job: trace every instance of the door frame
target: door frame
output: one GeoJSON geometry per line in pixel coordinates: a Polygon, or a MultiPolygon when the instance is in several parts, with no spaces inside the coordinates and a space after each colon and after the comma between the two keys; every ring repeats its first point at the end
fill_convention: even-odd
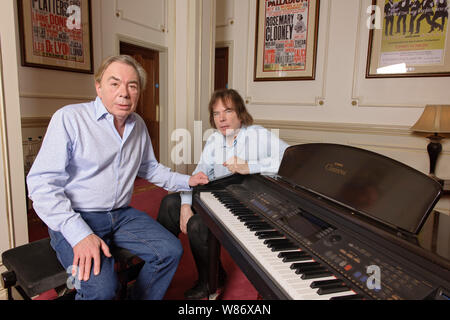
{"type": "Polygon", "coordinates": [[[233,75],[234,63],[233,59],[234,55],[234,41],[219,41],[215,43],[215,48],[223,48],[227,47],[228,49],[228,88],[231,89],[233,88],[233,75]]]}
{"type": "Polygon", "coordinates": [[[159,162],[164,165],[172,168],[172,164],[170,161],[170,151],[167,147],[170,145],[169,140],[170,135],[168,131],[169,126],[168,123],[168,48],[160,46],[150,42],[146,42],[123,34],[116,34],[115,41],[115,50],[116,54],[120,54],[120,42],[123,42],[142,47],[157,51],[159,52],[159,85],[160,83],[159,100],[160,136],[160,140],[159,142],[160,148],[159,152],[160,158],[159,162]]]}

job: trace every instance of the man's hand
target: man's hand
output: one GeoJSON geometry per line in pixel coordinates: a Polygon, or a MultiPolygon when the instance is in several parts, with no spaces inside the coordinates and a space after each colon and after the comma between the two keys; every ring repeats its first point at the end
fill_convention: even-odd
{"type": "Polygon", "coordinates": [[[189,186],[193,187],[199,185],[203,185],[209,183],[209,181],[208,177],[205,173],[201,172],[198,172],[198,173],[190,177],[189,182],[189,186]]]}
{"type": "Polygon", "coordinates": [[[183,204],[182,206],[181,204],[180,217],[180,230],[185,234],[187,234],[187,226],[189,219],[193,216],[193,212],[191,208],[191,205],[187,204],[183,204]]]}
{"type": "Polygon", "coordinates": [[[251,173],[250,172],[250,171],[247,161],[246,161],[235,156],[233,156],[233,157],[229,159],[223,164],[230,172],[234,173],[238,173],[243,175],[251,173]]]}
{"type": "Polygon", "coordinates": [[[100,248],[106,257],[111,257],[111,252],[110,254],[109,248],[103,240],[94,234],[90,234],[78,243],[73,247],[74,255],[72,274],[75,276],[76,272],[76,267],[79,266],[79,281],[84,280],[85,281],[89,280],[92,263],[92,258],[94,261],[94,275],[99,275],[101,266],[100,252],[100,248]]]}

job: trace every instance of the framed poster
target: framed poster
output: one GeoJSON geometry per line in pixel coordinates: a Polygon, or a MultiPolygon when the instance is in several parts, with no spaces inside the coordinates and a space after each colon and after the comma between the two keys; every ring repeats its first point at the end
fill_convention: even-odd
{"type": "Polygon", "coordinates": [[[91,24],[91,4],[89,0],[18,0],[19,30],[20,34],[22,57],[22,65],[25,66],[70,71],[86,73],[93,73],[92,35],[91,24]]]}
{"type": "Polygon", "coordinates": [[[319,9],[319,0],[257,0],[254,71],[254,81],[310,80],[314,80],[315,76],[319,9]]]}
{"type": "Polygon", "coordinates": [[[375,19],[371,24],[369,35],[369,43],[366,70],[366,78],[450,76],[450,42],[448,30],[448,8],[450,3],[446,0],[372,0],[372,15],[376,10],[375,19]]]}

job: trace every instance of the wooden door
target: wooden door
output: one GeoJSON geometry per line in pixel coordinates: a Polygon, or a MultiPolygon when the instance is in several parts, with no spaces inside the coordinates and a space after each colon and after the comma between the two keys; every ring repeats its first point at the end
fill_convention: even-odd
{"type": "Polygon", "coordinates": [[[214,90],[228,88],[228,47],[223,47],[225,48],[216,48],[215,51],[215,73],[214,90]]]}
{"type": "Polygon", "coordinates": [[[159,108],[159,52],[154,50],[122,42],[120,42],[120,53],[129,55],[135,58],[143,67],[147,73],[147,84],[136,110],[136,113],[140,115],[144,120],[150,135],[156,159],[159,161],[160,139],[159,108]]]}

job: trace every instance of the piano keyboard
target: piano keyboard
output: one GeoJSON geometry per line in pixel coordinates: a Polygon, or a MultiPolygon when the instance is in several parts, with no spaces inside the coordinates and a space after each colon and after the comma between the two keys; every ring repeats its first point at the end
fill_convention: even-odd
{"type": "Polygon", "coordinates": [[[225,192],[200,192],[200,198],[228,231],[229,233],[265,271],[268,276],[293,300],[357,299],[361,297],[352,290],[341,280],[337,278],[324,266],[317,262],[307,253],[291,242],[273,227],[225,192]]]}

